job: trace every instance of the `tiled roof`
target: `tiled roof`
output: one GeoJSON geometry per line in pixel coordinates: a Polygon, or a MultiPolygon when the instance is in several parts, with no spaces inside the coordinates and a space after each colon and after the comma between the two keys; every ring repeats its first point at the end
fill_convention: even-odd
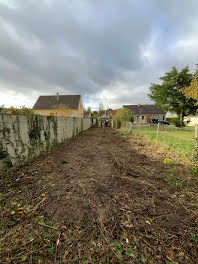
{"type": "Polygon", "coordinates": [[[37,101],[33,107],[34,110],[47,109],[52,109],[54,105],[57,105],[62,104],[66,105],[71,109],[78,109],[79,104],[81,96],[82,95],[59,95],[57,98],[57,95],[53,96],[40,96],[37,101]],[[56,99],[58,98],[58,100],[56,99]]]}
{"type": "Polygon", "coordinates": [[[110,115],[116,115],[117,111],[118,110],[109,110],[108,113],[110,115]]]}
{"type": "Polygon", "coordinates": [[[131,110],[133,114],[138,115],[144,115],[148,114],[149,115],[158,114],[165,115],[165,113],[162,109],[155,105],[123,105],[124,108],[127,108],[131,110]]]}

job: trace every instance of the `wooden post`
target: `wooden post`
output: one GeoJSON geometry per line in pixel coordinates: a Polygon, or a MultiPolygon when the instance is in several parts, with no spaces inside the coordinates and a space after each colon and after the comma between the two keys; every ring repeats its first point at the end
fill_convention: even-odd
{"type": "Polygon", "coordinates": [[[198,160],[198,125],[195,125],[195,146],[194,159],[197,160],[198,160]]]}
{"type": "Polygon", "coordinates": [[[105,121],[103,121],[102,124],[103,129],[103,133],[105,133],[105,121]]]}
{"type": "Polygon", "coordinates": [[[128,123],[129,129],[129,133],[132,133],[132,123],[130,122],[128,123]]]}
{"type": "Polygon", "coordinates": [[[157,140],[159,140],[160,130],[160,122],[158,122],[157,127],[157,140]]]}
{"type": "Polygon", "coordinates": [[[142,120],[140,120],[140,130],[142,130],[142,120]]]}

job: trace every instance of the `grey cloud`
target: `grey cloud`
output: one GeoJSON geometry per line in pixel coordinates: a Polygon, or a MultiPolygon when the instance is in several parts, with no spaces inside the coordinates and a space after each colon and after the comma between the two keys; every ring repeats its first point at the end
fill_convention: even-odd
{"type": "MultiPolygon", "coordinates": [[[[123,70],[140,68],[141,64],[140,56],[139,43],[149,37],[149,24],[146,31],[144,24],[133,11],[130,1],[125,2],[129,4],[101,3],[98,9],[90,2],[91,10],[97,14],[97,21],[92,13],[91,20],[83,24],[77,16],[81,17],[81,10],[76,10],[72,13],[72,7],[68,8],[64,1],[57,2],[51,6],[47,5],[42,0],[40,5],[32,1],[21,1],[17,9],[11,9],[1,5],[0,12],[0,17],[13,28],[21,39],[21,42],[17,43],[12,38],[5,29],[1,28],[1,33],[0,56],[12,63],[24,71],[24,75],[29,73],[33,75],[37,78],[43,80],[47,83],[52,84],[72,90],[75,92],[94,93],[95,89],[100,90],[102,85],[106,85],[113,80],[121,78],[123,70]],[[27,51],[25,44],[35,41],[39,44],[38,50],[27,51]],[[114,21],[107,21],[111,19],[111,15],[115,16],[114,21]],[[107,7],[105,16],[101,13],[107,7]],[[127,10],[128,7],[132,9],[127,10]]],[[[75,8],[79,7],[75,4],[75,8]]],[[[10,78],[15,77],[11,75],[10,78]]]]}
{"type": "Polygon", "coordinates": [[[190,57],[190,63],[194,63],[193,56],[193,51],[184,53],[181,60],[179,47],[175,51],[173,47],[177,40],[184,38],[186,34],[190,37],[197,23],[196,12],[198,5],[197,1],[191,0],[188,4],[183,0],[179,2],[179,9],[177,4],[170,0],[164,2],[153,0],[149,3],[145,0],[138,1],[106,0],[97,1],[89,0],[85,2],[79,0],[69,1],[57,1],[43,0],[38,3],[32,0],[15,1],[14,9],[0,3],[0,52],[0,84],[10,90],[16,90],[26,94],[36,91],[40,93],[54,93],[58,90],[64,93],[80,93],[90,102],[100,97],[100,93],[106,89],[110,92],[116,93],[116,98],[112,99],[113,104],[122,104],[135,101],[148,102],[146,95],[148,88],[143,91],[141,87],[148,87],[151,82],[155,82],[159,76],[173,65],[184,65],[190,57]],[[158,36],[151,47],[154,57],[144,58],[143,51],[148,48],[154,35],[158,36]],[[126,84],[125,93],[116,86],[117,81],[126,84]],[[189,29],[189,24],[194,26],[189,29]],[[128,91],[128,96],[124,95],[128,91]]]}

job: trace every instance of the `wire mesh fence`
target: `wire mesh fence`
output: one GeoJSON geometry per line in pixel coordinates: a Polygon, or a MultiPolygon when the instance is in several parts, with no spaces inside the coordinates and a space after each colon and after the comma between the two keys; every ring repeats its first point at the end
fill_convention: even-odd
{"type": "Polygon", "coordinates": [[[165,145],[167,147],[181,154],[189,157],[198,159],[198,140],[195,131],[197,131],[198,130],[198,126],[194,127],[187,126],[182,128],[173,126],[171,125],[152,125],[134,124],[130,122],[123,122],[121,125],[122,132],[127,134],[131,134],[131,133],[135,134],[139,136],[142,136],[152,141],[158,142],[165,145]]]}

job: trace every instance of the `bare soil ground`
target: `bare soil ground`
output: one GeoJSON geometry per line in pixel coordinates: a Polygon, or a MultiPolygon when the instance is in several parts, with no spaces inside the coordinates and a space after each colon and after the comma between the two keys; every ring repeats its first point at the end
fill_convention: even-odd
{"type": "Polygon", "coordinates": [[[154,146],[135,136],[123,137],[111,128],[106,128],[105,133],[99,128],[93,128],[46,154],[37,158],[21,168],[13,169],[1,174],[0,183],[0,203],[1,207],[0,224],[0,263],[159,263],[198,263],[198,168],[177,162],[162,150],[157,150],[154,146]]]}

